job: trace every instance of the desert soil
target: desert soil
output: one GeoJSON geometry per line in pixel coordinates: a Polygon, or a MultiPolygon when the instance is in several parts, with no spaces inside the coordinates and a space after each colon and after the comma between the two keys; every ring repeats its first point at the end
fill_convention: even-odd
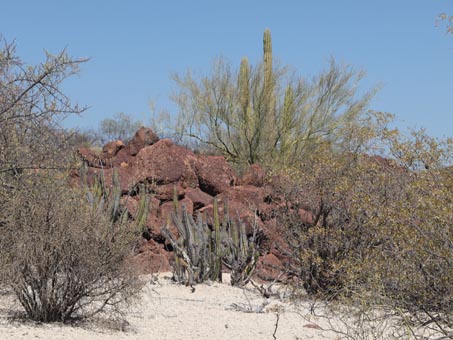
{"type": "Polygon", "coordinates": [[[33,339],[58,340],[63,339],[101,340],[120,339],[169,339],[173,340],[186,339],[335,339],[337,334],[327,330],[328,325],[324,319],[317,319],[309,314],[309,304],[303,302],[296,306],[289,302],[285,302],[284,289],[280,290],[280,295],[266,299],[262,297],[256,289],[250,286],[244,289],[232,287],[226,283],[197,284],[194,291],[189,287],[177,285],[171,281],[171,273],[148,278],[139,303],[128,312],[125,322],[116,322],[100,319],[76,325],[52,324],[42,324],[20,320],[10,316],[20,308],[11,295],[3,294],[0,298],[0,340],[33,339]],[[279,325],[276,330],[277,316],[279,325]]]}

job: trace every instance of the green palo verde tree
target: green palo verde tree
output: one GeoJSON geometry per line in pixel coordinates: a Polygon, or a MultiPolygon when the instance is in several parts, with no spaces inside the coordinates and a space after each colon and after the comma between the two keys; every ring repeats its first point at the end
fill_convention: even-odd
{"type": "Polygon", "coordinates": [[[290,73],[287,68],[274,65],[270,30],[265,30],[263,42],[263,60],[255,66],[250,65],[247,58],[242,59],[239,70],[233,70],[230,64],[221,59],[214,62],[210,75],[197,77],[190,70],[184,75],[175,75],[174,79],[181,89],[172,97],[179,107],[179,113],[175,127],[178,133],[203,145],[208,149],[222,154],[230,161],[239,165],[256,163],[269,164],[294,162],[322,142],[328,141],[338,145],[344,141],[344,136],[353,134],[366,112],[367,106],[375,91],[371,91],[359,96],[357,92],[357,85],[363,76],[363,72],[355,72],[350,66],[340,66],[332,59],[327,69],[312,79],[308,80],[290,73]]]}

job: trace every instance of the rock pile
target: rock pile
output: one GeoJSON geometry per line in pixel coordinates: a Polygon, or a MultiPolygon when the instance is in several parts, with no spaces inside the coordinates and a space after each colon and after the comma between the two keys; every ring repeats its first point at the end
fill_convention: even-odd
{"type": "MultiPolygon", "coordinates": [[[[168,139],[159,140],[158,136],[149,128],[141,128],[127,145],[120,141],[114,141],[106,144],[99,154],[88,148],[79,148],[78,153],[88,166],[87,179],[88,183],[93,183],[96,175],[103,171],[106,185],[112,185],[113,170],[118,172],[122,192],[121,203],[133,214],[137,210],[140,197],[139,184],[146,184],[151,196],[145,236],[141,241],[135,260],[144,272],[168,271],[171,267],[172,254],[161,231],[162,227],[167,224],[174,207],[173,200],[175,188],[179,203],[190,213],[201,212],[213,217],[213,198],[217,197],[221,215],[223,211],[223,203],[228,202],[230,217],[239,219],[246,224],[247,232],[253,234],[253,225],[258,226],[261,255],[257,273],[263,278],[276,277],[284,267],[285,258],[281,250],[285,243],[282,231],[275,218],[281,209],[283,202],[266,183],[264,169],[257,164],[251,165],[240,178],[222,156],[200,155],[174,143],[168,139]]],[[[311,215],[304,210],[303,214],[311,215]]]]}

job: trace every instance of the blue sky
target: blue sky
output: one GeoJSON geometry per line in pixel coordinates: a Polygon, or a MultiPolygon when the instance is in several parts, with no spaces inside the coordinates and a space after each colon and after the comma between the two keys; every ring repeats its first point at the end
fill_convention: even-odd
{"type": "Polygon", "coordinates": [[[18,53],[25,62],[34,63],[43,60],[43,49],[56,53],[65,47],[73,57],[90,57],[90,61],[83,66],[79,76],[69,80],[65,85],[65,89],[74,102],[91,107],[82,118],[72,118],[67,121],[67,126],[96,127],[99,121],[120,112],[132,114],[138,119],[150,120],[149,102],[154,101],[158,109],[177,110],[168,98],[175,86],[170,77],[173,72],[183,72],[189,67],[206,73],[214,57],[221,56],[238,65],[242,56],[248,56],[252,63],[260,61],[262,50],[262,33],[268,27],[272,33],[274,58],[297,69],[301,75],[311,77],[324,68],[331,56],[342,62],[367,71],[367,77],[362,84],[364,91],[376,85],[383,85],[369,108],[397,114],[402,126],[425,127],[430,134],[440,137],[453,135],[453,36],[447,36],[442,28],[434,26],[437,15],[442,12],[453,14],[453,0],[359,0],[239,1],[235,0],[223,1],[133,1],[67,0],[13,1],[1,0],[0,13],[0,33],[9,41],[16,39],[18,53]]]}

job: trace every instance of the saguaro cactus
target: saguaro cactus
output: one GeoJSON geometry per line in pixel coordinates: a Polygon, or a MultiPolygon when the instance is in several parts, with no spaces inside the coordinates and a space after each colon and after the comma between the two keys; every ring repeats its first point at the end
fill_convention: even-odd
{"type": "Polygon", "coordinates": [[[269,88],[270,85],[271,87],[272,79],[272,74],[273,70],[272,61],[272,47],[271,34],[269,29],[266,29],[264,33],[263,40],[263,51],[264,57],[263,55],[264,69],[264,75],[265,87],[269,88]]]}
{"type": "Polygon", "coordinates": [[[238,86],[240,93],[240,97],[241,105],[244,115],[246,115],[249,108],[250,100],[250,90],[249,86],[250,74],[250,68],[248,60],[245,56],[241,61],[238,82],[238,86]]]}
{"type": "Polygon", "coordinates": [[[260,128],[260,139],[257,143],[261,144],[261,148],[260,152],[265,152],[272,153],[274,148],[265,143],[261,143],[261,139],[264,138],[271,140],[275,140],[277,137],[277,131],[275,128],[275,123],[277,120],[276,103],[275,84],[276,80],[273,72],[272,53],[272,47],[271,34],[269,29],[266,29],[263,37],[263,66],[264,72],[263,79],[264,77],[263,90],[263,101],[261,107],[262,109],[259,114],[261,127],[260,128]],[[262,147],[266,145],[266,149],[262,147]]]}

